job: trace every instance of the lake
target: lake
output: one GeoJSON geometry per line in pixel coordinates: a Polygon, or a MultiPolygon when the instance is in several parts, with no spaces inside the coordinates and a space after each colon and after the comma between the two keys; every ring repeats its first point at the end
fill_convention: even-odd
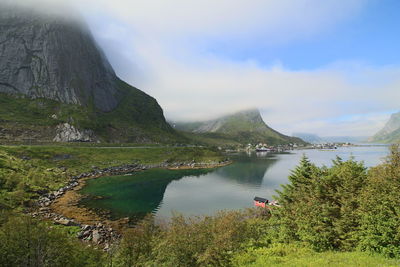
{"type": "Polygon", "coordinates": [[[209,215],[223,209],[228,210],[252,207],[254,195],[272,200],[276,189],[279,189],[281,184],[287,183],[290,172],[299,162],[304,153],[314,164],[331,166],[331,160],[338,156],[345,160],[353,156],[357,161],[363,161],[367,167],[378,165],[388,153],[389,148],[385,146],[361,146],[359,147],[342,147],[335,150],[295,150],[287,153],[271,154],[263,153],[237,154],[229,156],[235,161],[232,165],[210,170],[175,170],[153,169],[128,175],[104,177],[88,180],[86,186],[80,191],[87,196],[79,204],[89,208],[103,210],[109,212],[112,218],[129,217],[133,219],[142,217],[151,211],[159,218],[169,218],[173,211],[186,215],[209,215]]]}

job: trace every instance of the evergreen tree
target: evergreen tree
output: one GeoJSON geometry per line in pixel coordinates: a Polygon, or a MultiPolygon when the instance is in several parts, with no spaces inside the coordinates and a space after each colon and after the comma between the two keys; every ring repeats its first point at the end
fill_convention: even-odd
{"type": "Polygon", "coordinates": [[[285,242],[289,242],[295,240],[300,240],[298,233],[299,226],[298,222],[301,206],[306,204],[304,201],[304,196],[310,191],[310,187],[319,170],[315,165],[311,163],[307,157],[303,155],[298,166],[294,169],[289,177],[289,183],[285,185],[282,185],[283,190],[281,191],[277,190],[278,196],[277,198],[281,206],[280,208],[274,210],[274,215],[271,220],[271,223],[279,227],[278,236],[278,240],[285,242]]]}
{"type": "Polygon", "coordinates": [[[319,168],[314,165],[305,157],[303,157],[298,167],[294,170],[289,178],[290,184],[285,186],[282,192],[279,192],[279,200],[282,206],[274,214],[272,222],[279,226],[279,239],[286,242],[295,241],[302,241],[308,243],[316,250],[321,251],[331,249],[335,249],[348,250],[354,247],[357,241],[355,237],[355,233],[359,227],[359,217],[357,211],[359,206],[358,197],[365,182],[366,176],[366,169],[362,163],[357,163],[352,159],[345,161],[338,157],[333,162],[332,168],[324,167],[319,168]]]}
{"type": "Polygon", "coordinates": [[[366,251],[382,253],[387,256],[394,257],[400,257],[400,156],[399,145],[391,147],[391,153],[384,163],[370,170],[369,175],[368,184],[360,197],[360,205],[361,229],[358,234],[360,239],[359,248],[366,251]]]}

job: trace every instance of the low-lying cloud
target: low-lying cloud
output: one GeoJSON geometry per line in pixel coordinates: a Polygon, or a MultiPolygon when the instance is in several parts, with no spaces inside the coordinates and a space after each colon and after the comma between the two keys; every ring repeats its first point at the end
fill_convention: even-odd
{"type": "MultiPolygon", "coordinates": [[[[89,0],[85,1],[71,0],[72,5],[79,9],[88,22],[100,44],[104,49],[116,71],[122,78],[155,97],[162,106],[167,117],[176,120],[203,120],[250,107],[259,107],[268,125],[288,134],[295,132],[311,132],[323,135],[371,135],[381,127],[391,111],[398,110],[400,66],[374,67],[364,63],[339,61],[311,70],[291,70],[285,67],[285,62],[261,63],[255,58],[235,60],[211,51],[212,44],[216,43],[231,47],[250,46],[255,43],[265,45],[266,49],[278,45],[284,45],[293,41],[311,39],[360,14],[368,0],[351,0],[347,1],[291,0],[268,1],[264,0],[216,0],[193,1],[181,0],[138,0],[134,1],[122,0],[89,0]]],[[[44,8],[66,3],[62,0],[23,0],[25,4],[39,4],[44,8]]]]}

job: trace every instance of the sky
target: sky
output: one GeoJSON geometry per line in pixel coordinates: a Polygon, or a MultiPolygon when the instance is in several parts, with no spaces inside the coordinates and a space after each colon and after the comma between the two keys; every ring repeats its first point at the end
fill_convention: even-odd
{"type": "MultiPolygon", "coordinates": [[[[210,119],[247,108],[259,108],[266,123],[278,131],[289,135],[295,132],[313,133],[322,136],[370,136],[382,128],[392,113],[400,111],[400,54],[398,50],[400,46],[400,0],[204,0],[200,1],[190,0],[69,0],[68,4],[79,10],[91,29],[96,40],[121,78],[156,98],[168,119],[188,121],[210,119]]],[[[43,8],[67,3],[63,0],[24,0],[24,3],[32,3],[43,8]]]]}

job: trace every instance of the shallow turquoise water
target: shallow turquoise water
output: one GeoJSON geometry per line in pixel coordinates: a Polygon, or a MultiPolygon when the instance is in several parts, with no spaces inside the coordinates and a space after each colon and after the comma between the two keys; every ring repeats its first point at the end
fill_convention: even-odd
{"type": "Polygon", "coordinates": [[[150,211],[160,218],[169,218],[174,211],[187,215],[211,214],[222,209],[238,209],[252,206],[253,196],[258,196],[272,199],[276,189],[279,189],[281,184],[287,183],[287,178],[291,171],[298,163],[302,155],[306,154],[316,165],[330,165],[332,159],[338,156],[344,159],[354,156],[356,160],[363,160],[366,166],[378,165],[388,152],[388,147],[382,146],[378,147],[358,147],[340,148],[336,150],[297,150],[290,153],[274,154],[264,154],[256,153],[231,155],[235,162],[231,165],[211,170],[170,170],[156,169],[134,173],[130,175],[105,177],[89,180],[81,192],[89,196],[80,203],[86,207],[109,211],[113,218],[125,217],[140,218],[150,211]]]}

